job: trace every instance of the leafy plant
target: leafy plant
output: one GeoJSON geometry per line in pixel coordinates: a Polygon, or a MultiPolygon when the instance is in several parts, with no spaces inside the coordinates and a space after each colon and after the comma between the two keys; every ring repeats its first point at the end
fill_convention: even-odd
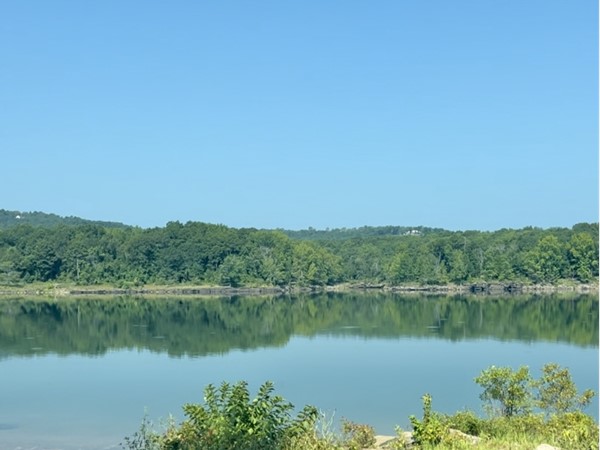
{"type": "Polygon", "coordinates": [[[544,429],[545,425],[543,416],[538,414],[525,414],[527,415],[514,416],[510,417],[504,416],[494,417],[482,422],[482,435],[491,436],[496,438],[501,437],[528,435],[535,436],[544,434],[544,429]]]}
{"type": "Polygon", "coordinates": [[[307,430],[306,432],[296,433],[287,441],[284,450],[347,450],[343,445],[339,435],[334,430],[333,424],[334,422],[333,416],[327,417],[322,413],[320,413],[313,430],[307,430]]]}
{"type": "Polygon", "coordinates": [[[120,444],[124,448],[131,450],[160,450],[160,437],[153,429],[153,425],[146,414],[144,415],[139,430],[134,433],[131,437],[125,437],[124,442],[120,444]]]}
{"type": "Polygon", "coordinates": [[[551,417],[548,422],[548,431],[554,436],[556,436],[556,442],[560,447],[570,449],[585,449],[598,450],[599,436],[599,430],[598,425],[590,416],[578,411],[576,412],[569,412],[551,417]]]}
{"type": "Polygon", "coordinates": [[[344,437],[344,443],[348,450],[358,450],[368,448],[374,445],[376,442],[374,429],[369,425],[355,423],[347,420],[342,420],[342,430],[344,437]]]}
{"type": "MultiPolygon", "coordinates": [[[[579,395],[568,371],[555,364],[546,364],[540,379],[533,381],[526,366],[516,370],[491,366],[475,379],[484,389],[483,400],[494,404],[501,414],[483,420],[470,411],[461,411],[449,417],[432,411],[432,398],[428,393],[423,396],[423,419],[410,416],[413,432],[405,433],[399,428],[395,428],[399,437],[387,446],[396,450],[414,448],[449,450],[467,450],[475,445],[483,450],[506,448],[517,450],[529,450],[543,442],[568,450],[598,450],[599,428],[593,418],[579,411],[595,394],[591,389],[579,395]],[[546,413],[531,413],[534,400],[546,413]]],[[[171,419],[161,434],[154,431],[149,420],[145,416],[139,431],[129,438],[125,438],[124,447],[130,450],[350,450],[358,450],[373,446],[375,442],[374,430],[370,426],[343,420],[341,437],[331,432],[331,421],[324,423],[314,407],[306,406],[293,418],[291,414],[293,405],[274,393],[273,383],[267,381],[259,389],[255,398],[251,400],[246,382],[240,382],[233,385],[223,382],[219,388],[209,385],[205,389],[204,405],[188,404],[183,407],[188,419],[178,426],[171,419]]]]}
{"type": "Polygon", "coordinates": [[[432,404],[432,398],[430,394],[426,394],[422,397],[423,405],[423,420],[418,420],[413,414],[409,418],[413,428],[413,440],[416,445],[435,445],[440,443],[447,431],[447,429],[438,413],[432,412],[431,402],[432,404]]]}
{"type": "Polygon", "coordinates": [[[481,386],[484,390],[480,397],[487,405],[488,412],[491,414],[498,414],[503,416],[510,417],[521,414],[525,414],[531,411],[532,403],[532,395],[531,390],[533,381],[528,367],[524,366],[515,371],[509,367],[498,367],[493,366],[481,372],[479,376],[475,378],[475,382],[481,386]]]}
{"type": "Polygon", "coordinates": [[[538,406],[549,414],[553,413],[560,414],[577,411],[588,405],[595,394],[594,390],[588,389],[578,396],[577,389],[567,368],[561,368],[557,363],[548,363],[542,369],[542,377],[535,383],[538,390],[536,398],[538,406]]]}
{"type": "Polygon", "coordinates": [[[234,385],[222,383],[219,389],[209,384],[205,390],[205,405],[193,404],[186,404],[183,409],[188,418],[187,425],[193,435],[193,448],[208,450],[250,450],[282,448],[286,441],[304,433],[312,432],[317,418],[317,410],[311,406],[304,407],[294,419],[291,415],[294,406],[278,395],[273,395],[274,388],[272,382],[266,382],[259,388],[256,398],[250,400],[247,383],[242,381],[234,385]]]}
{"type": "Polygon", "coordinates": [[[403,430],[400,426],[396,426],[395,428],[396,438],[387,446],[392,450],[405,450],[409,448],[412,444],[412,439],[409,439],[406,435],[410,433],[403,430]]]}
{"type": "Polygon", "coordinates": [[[448,427],[455,429],[472,436],[479,436],[482,432],[483,420],[475,415],[472,411],[465,410],[457,412],[453,415],[445,417],[444,420],[448,427]]]}

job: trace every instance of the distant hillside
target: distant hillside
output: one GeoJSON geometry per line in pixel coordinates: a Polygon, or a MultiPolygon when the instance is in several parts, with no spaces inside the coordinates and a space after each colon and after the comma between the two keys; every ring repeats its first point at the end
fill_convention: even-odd
{"type": "Polygon", "coordinates": [[[128,227],[120,223],[93,221],[38,212],[28,213],[0,210],[0,286],[15,286],[40,282],[73,283],[85,285],[110,285],[123,288],[168,284],[241,287],[314,287],[345,283],[376,286],[416,285],[420,286],[500,283],[511,286],[526,284],[598,283],[598,224],[581,223],[569,228],[544,229],[529,227],[520,230],[506,229],[495,231],[452,231],[423,227],[384,226],[319,230],[311,228],[299,231],[240,229],[198,222],[170,222],[164,227],[146,228],[128,227]]]}
{"type": "Polygon", "coordinates": [[[446,230],[438,228],[432,228],[419,226],[415,227],[399,226],[364,226],[357,228],[338,228],[334,229],[318,230],[311,227],[307,229],[295,231],[291,230],[280,230],[292,239],[305,240],[343,240],[355,238],[361,238],[387,236],[420,236],[443,232],[446,230]]]}
{"type": "Polygon", "coordinates": [[[128,226],[122,223],[105,221],[94,221],[72,216],[64,217],[54,214],[45,213],[36,211],[32,212],[9,211],[9,210],[0,209],[0,229],[13,227],[21,224],[25,224],[42,227],[53,227],[61,225],[80,225],[89,224],[98,225],[103,227],[116,228],[127,228],[128,226]]]}

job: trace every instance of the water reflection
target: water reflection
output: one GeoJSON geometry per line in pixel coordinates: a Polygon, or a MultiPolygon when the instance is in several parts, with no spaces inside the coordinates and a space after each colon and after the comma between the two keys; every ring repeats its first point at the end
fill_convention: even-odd
{"type": "Polygon", "coordinates": [[[289,297],[177,298],[156,299],[140,298],[65,299],[53,300],[27,299],[0,299],[0,358],[46,354],[60,354],[104,355],[109,350],[140,349],[166,353],[171,356],[200,356],[226,353],[234,349],[247,349],[284,346],[292,336],[310,336],[322,335],[385,339],[431,337],[453,341],[488,338],[499,340],[560,342],[583,347],[598,347],[598,299],[595,295],[562,296],[476,297],[472,296],[436,297],[362,294],[340,294],[302,295],[289,297]]]}

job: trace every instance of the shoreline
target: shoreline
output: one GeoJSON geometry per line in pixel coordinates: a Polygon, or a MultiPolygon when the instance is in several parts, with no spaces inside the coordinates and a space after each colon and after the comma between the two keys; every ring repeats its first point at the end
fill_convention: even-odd
{"type": "Polygon", "coordinates": [[[449,295],[472,295],[481,296],[492,295],[545,294],[567,293],[586,294],[599,292],[598,283],[542,285],[514,283],[481,282],[461,285],[448,284],[444,285],[420,285],[416,284],[398,285],[391,285],[360,283],[329,286],[295,287],[278,287],[274,286],[252,287],[206,286],[202,285],[194,286],[174,286],[152,285],[135,288],[121,288],[109,286],[61,286],[56,283],[50,286],[36,285],[17,287],[0,287],[0,297],[19,296],[85,297],[92,296],[204,296],[212,297],[219,296],[279,296],[295,294],[340,293],[360,292],[414,294],[449,295]]]}

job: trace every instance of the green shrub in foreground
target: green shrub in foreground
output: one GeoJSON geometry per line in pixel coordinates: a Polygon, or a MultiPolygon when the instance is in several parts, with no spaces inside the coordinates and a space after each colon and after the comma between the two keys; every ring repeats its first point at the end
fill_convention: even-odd
{"type": "Polygon", "coordinates": [[[250,400],[247,383],[242,381],[234,385],[223,383],[218,389],[210,384],[205,390],[205,404],[186,404],[183,409],[188,419],[182,426],[186,432],[175,448],[211,450],[251,450],[283,448],[289,440],[313,430],[318,416],[316,408],[307,405],[294,419],[291,415],[294,406],[278,395],[273,395],[274,388],[271,382],[264,383],[259,389],[256,398],[250,400]]]}
{"type": "Polygon", "coordinates": [[[416,445],[436,445],[443,439],[447,432],[447,427],[443,422],[441,416],[437,413],[432,411],[431,403],[432,399],[431,395],[426,394],[422,397],[423,405],[423,419],[421,420],[417,419],[414,415],[409,418],[413,428],[413,440],[416,445]]]}
{"type": "Polygon", "coordinates": [[[578,411],[584,407],[588,406],[595,394],[594,390],[588,389],[581,394],[578,394],[576,386],[568,369],[562,368],[557,363],[548,363],[542,369],[542,377],[534,383],[538,391],[536,398],[537,406],[549,414],[558,414],[578,411]]]}
{"type": "MultiPolygon", "coordinates": [[[[404,441],[404,433],[397,427],[398,439],[388,448],[399,449],[465,450],[472,448],[483,450],[509,449],[516,450],[530,450],[543,442],[567,450],[598,450],[599,430],[595,420],[579,410],[588,404],[595,393],[589,390],[579,395],[567,369],[561,369],[557,364],[546,364],[540,381],[533,380],[523,367],[516,372],[511,369],[490,367],[476,380],[484,389],[483,400],[494,405],[499,414],[483,419],[468,411],[461,411],[451,415],[444,415],[431,410],[432,397],[427,394],[423,396],[423,419],[410,416],[413,444],[404,441]],[[538,407],[539,413],[531,413],[533,407],[538,407]]],[[[293,405],[274,393],[273,383],[267,381],[259,389],[256,397],[251,400],[246,381],[232,385],[224,382],[218,389],[209,384],[205,389],[204,405],[188,404],[183,407],[187,418],[180,426],[171,421],[162,434],[154,431],[150,422],[145,417],[140,428],[132,437],[125,438],[124,447],[131,450],[356,450],[372,447],[376,441],[372,427],[343,420],[341,437],[330,431],[331,422],[317,432],[318,425],[324,426],[315,407],[306,406],[293,418],[293,405]]]]}
{"type": "Polygon", "coordinates": [[[589,416],[581,412],[566,412],[568,413],[559,414],[552,416],[547,423],[547,432],[556,438],[556,442],[559,447],[566,449],[583,449],[598,450],[600,438],[598,424],[589,416]]]}
{"type": "Polygon", "coordinates": [[[494,415],[498,414],[504,416],[509,417],[526,414],[531,411],[533,395],[531,391],[533,384],[533,380],[529,372],[529,368],[525,366],[521,367],[515,372],[509,367],[499,367],[491,366],[475,378],[475,382],[484,388],[480,398],[484,401],[489,414],[494,415]]]}
{"type": "Polygon", "coordinates": [[[368,425],[359,424],[346,420],[342,420],[342,430],[344,437],[343,441],[344,447],[350,450],[358,450],[372,447],[376,442],[374,428],[368,425]]]}
{"type": "Polygon", "coordinates": [[[482,371],[474,381],[484,389],[480,396],[484,403],[486,409],[491,416],[501,416],[510,417],[527,415],[537,408],[548,416],[555,414],[562,414],[570,412],[576,412],[589,405],[596,393],[589,388],[580,395],[568,369],[560,367],[556,362],[543,365],[542,375],[538,380],[531,378],[528,366],[522,366],[517,371],[509,367],[500,367],[492,366],[482,371]]]}
{"type": "Polygon", "coordinates": [[[472,411],[464,410],[465,411],[460,411],[450,416],[445,416],[444,421],[448,427],[462,432],[472,436],[481,436],[485,421],[485,420],[477,416],[472,411]]]}
{"type": "Polygon", "coordinates": [[[273,383],[265,382],[259,389],[256,397],[251,401],[246,382],[242,382],[232,385],[223,382],[219,388],[209,385],[205,388],[204,404],[186,404],[183,408],[187,418],[184,422],[177,426],[172,420],[161,434],[156,432],[149,420],[145,417],[139,430],[130,437],[125,438],[123,446],[130,450],[358,450],[375,445],[375,430],[370,426],[347,421],[342,422],[342,437],[330,431],[331,423],[324,422],[314,407],[306,406],[293,418],[291,414],[293,405],[274,393],[273,383]]]}

